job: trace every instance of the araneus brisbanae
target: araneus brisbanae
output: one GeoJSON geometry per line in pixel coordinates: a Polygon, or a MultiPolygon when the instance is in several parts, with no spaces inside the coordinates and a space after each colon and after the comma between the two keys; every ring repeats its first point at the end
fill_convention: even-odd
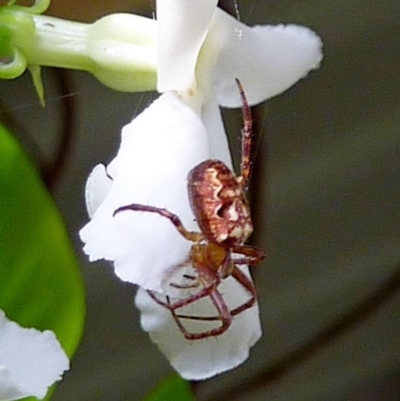
{"type": "Polygon", "coordinates": [[[202,232],[191,232],[186,229],[178,216],[163,208],[138,204],[132,204],[115,209],[114,215],[124,211],[135,211],[155,213],[169,219],[183,237],[194,243],[190,251],[189,260],[196,274],[183,276],[191,282],[187,285],[169,284],[178,289],[200,288],[187,296],[172,302],[168,296],[164,302],[154,292],[147,291],[153,300],[170,311],[174,320],[186,339],[195,340],[218,336],[228,330],[234,316],[252,307],[256,301],[256,291],[253,283],[238,267],[238,265],[257,265],[264,259],[265,255],[263,251],[244,243],[253,231],[253,227],[246,195],[251,166],[250,159],[252,132],[252,116],[241,82],[237,81],[241,98],[244,124],[241,131],[242,141],[241,175],[237,177],[221,160],[207,160],[194,167],[188,174],[188,192],[192,211],[202,232]],[[246,302],[230,310],[218,288],[222,281],[231,276],[249,293],[250,297],[246,302]],[[217,316],[194,316],[176,313],[177,309],[193,304],[208,296],[217,311],[217,316]],[[189,332],[182,322],[183,319],[201,321],[220,321],[220,326],[200,332],[189,332]]]}

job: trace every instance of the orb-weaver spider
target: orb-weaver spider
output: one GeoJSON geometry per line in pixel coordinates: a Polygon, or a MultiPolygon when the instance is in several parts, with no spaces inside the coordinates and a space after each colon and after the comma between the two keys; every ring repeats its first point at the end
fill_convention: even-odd
{"type": "Polygon", "coordinates": [[[188,192],[192,211],[202,232],[191,232],[186,229],[178,216],[165,209],[141,204],[132,204],[115,209],[114,215],[124,211],[136,211],[156,213],[170,220],[184,238],[194,243],[190,249],[189,261],[195,270],[195,275],[184,275],[191,283],[187,285],[169,284],[174,287],[183,289],[199,287],[201,289],[172,303],[167,295],[164,302],[153,291],[147,291],[152,299],[170,311],[174,320],[186,339],[195,340],[218,336],[228,330],[234,316],[253,306],[256,301],[256,291],[253,283],[238,267],[238,265],[256,265],[266,257],[263,251],[251,246],[243,245],[253,230],[246,194],[251,167],[250,159],[252,132],[252,116],[241,82],[237,81],[241,98],[244,124],[241,132],[242,142],[241,175],[237,177],[221,160],[207,160],[194,167],[188,174],[188,192]],[[232,277],[251,295],[248,301],[233,309],[229,309],[218,287],[226,277],[232,277]],[[196,302],[206,297],[210,298],[217,312],[217,316],[196,316],[177,314],[176,310],[196,302]],[[189,332],[182,323],[182,319],[202,321],[221,321],[220,326],[201,332],[189,332]],[[242,256],[233,258],[233,254],[242,256]]]}

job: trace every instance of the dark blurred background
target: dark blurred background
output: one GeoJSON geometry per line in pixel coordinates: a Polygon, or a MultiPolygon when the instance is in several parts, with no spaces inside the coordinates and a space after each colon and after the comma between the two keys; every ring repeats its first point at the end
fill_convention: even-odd
{"type": "MultiPolygon", "coordinates": [[[[267,261],[253,270],[259,292],[264,336],[252,351],[249,361],[239,368],[196,386],[198,400],[233,399],[233,393],[223,393],[233,387],[237,400],[312,401],[339,401],[400,400],[400,292],[399,288],[400,252],[399,216],[400,132],[400,0],[237,0],[241,20],[249,24],[298,23],[314,29],[324,41],[324,60],[320,69],[288,91],[255,110],[258,139],[251,197],[256,231],[251,241],[268,252],[267,261]]],[[[118,148],[120,128],[150,102],[153,94],[135,95],[115,92],[103,86],[87,73],[44,69],[47,108],[41,109],[28,74],[14,81],[0,82],[1,119],[9,124],[34,159],[42,166],[55,156],[64,131],[63,168],[53,181],[53,191],[80,259],[87,290],[87,323],[82,343],[73,361],[71,370],[58,387],[53,400],[117,401],[138,400],[161,379],[172,372],[167,361],[140,329],[138,313],[133,304],[135,287],[117,281],[106,262],[90,264],[82,253],[78,232],[88,219],[84,203],[84,189],[86,178],[95,164],[110,162],[118,148]]],[[[154,11],[153,2],[132,0],[74,1],[52,0],[50,15],[89,22],[112,12],[135,12],[150,16],[154,11]]],[[[237,110],[226,113],[232,148],[236,156],[241,115],[237,110]]]]}

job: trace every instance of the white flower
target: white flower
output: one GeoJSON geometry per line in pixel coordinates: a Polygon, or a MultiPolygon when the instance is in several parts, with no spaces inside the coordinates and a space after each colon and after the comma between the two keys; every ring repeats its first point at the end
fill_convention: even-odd
{"type": "MultiPolygon", "coordinates": [[[[231,166],[230,154],[218,104],[230,107],[241,107],[241,102],[235,79],[240,78],[250,103],[255,104],[282,92],[319,65],[322,56],[320,39],[307,28],[291,25],[248,27],[216,8],[216,0],[162,0],[157,3],[159,34],[158,90],[165,93],[122,130],[122,142],[117,156],[108,166],[98,165],[89,177],[86,189],[86,200],[91,220],[80,233],[90,260],[106,259],[113,261],[116,274],[123,280],[140,285],[136,302],[142,313],[142,326],[159,346],[179,373],[187,379],[200,380],[235,367],[248,357],[249,349],[261,335],[257,305],[234,317],[232,324],[226,332],[217,337],[191,341],[185,339],[173,320],[169,311],[155,302],[144,290],[177,296],[170,284],[182,276],[192,243],[183,238],[168,219],[152,213],[125,211],[112,216],[117,208],[134,203],[164,208],[179,216],[187,230],[199,231],[189,204],[187,189],[187,174],[194,166],[207,159],[218,159],[231,166]]],[[[219,288],[230,309],[246,301],[250,295],[231,278],[227,278],[219,288]]],[[[189,306],[198,315],[216,315],[206,298],[189,306]]],[[[249,276],[248,267],[242,267],[243,272],[249,276]]],[[[191,324],[201,325],[204,321],[191,324]]]]}
{"type": "Polygon", "coordinates": [[[41,399],[46,395],[48,387],[60,379],[63,372],[69,369],[69,362],[67,357],[56,338],[53,332],[49,331],[41,332],[32,328],[29,329],[20,327],[18,324],[7,319],[3,311],[0,310],[0,401],[6,401],[15,400],[31,396],[41,399]]]}

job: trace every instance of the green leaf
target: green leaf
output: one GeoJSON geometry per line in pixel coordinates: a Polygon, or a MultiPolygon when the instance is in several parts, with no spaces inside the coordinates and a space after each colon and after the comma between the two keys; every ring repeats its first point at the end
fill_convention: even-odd
{"type": "Polygon", "coordinates": [[[76,260],[62,220],[53,202],[30,161],[8,131],[0,124],[0,309],[4,310],[8,318],[25,327],[34,327],[41,330],[49,329],[55,332],[58,339],[70,358],[76,349],[82,334],[85,307],[83,285],[76,260]]]}
{"type": "Polygon", "coordinates": [[[145,397],[143,401],[171,401],[169,400],[178,401],[195,401],[195,399],[189,383],[177,375],[173,375],[166,378],[161,381],[154,390],[153,390],[145,397]]]}

